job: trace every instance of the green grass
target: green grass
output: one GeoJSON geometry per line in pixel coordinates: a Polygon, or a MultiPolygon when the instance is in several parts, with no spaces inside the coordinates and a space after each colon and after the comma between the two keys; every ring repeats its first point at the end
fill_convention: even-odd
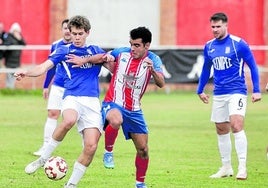
{"type": "MultiPolygon", "coordinates": [[[[208,178],[212,173],[216,172],[221,165],[217,148],[217,143],[214,125],[209,121],[211,105],[204,105],[194,93],[186,92],[178,92],[167,95],[161,92],[145,94],[142,103],[144,114],[150,130],[149,139],[149,146],[150,162],[146,180],[148,187],[159,188],[244,188],[253,187],[263,188],[268,186],[268,162],[265,151],[268,141],[267,135],[268,131],[268,97],[265,93],[261,102],[253,104],[249,101],[245,125],[246,132],[248,139],[248,181],[238,181],[234,178],[212,179],[208,178]]],[[[0,187],[19,188],[35,187],[48,188],[62,187],[71,175],[72,167],[82,148],[81,138],[75,127],[71,130],[59,147],[55,150],[54,154],[65,158],[69,166],[69,170],[66,177],[62,180],[56,181],[49,180],[44,174],[43,170],[39,170],[33,175],[25,175],[24,168],[26,164],[37,158],[31,153],[38,149],[42,142],[43,134],[43,128],[46,117],[46,102],[42,99],[41,92],[0,92],[0,187]]],[[[104,145],[102,137],[93,162],[77,187],[112,188],[123,188],[134,187],[135,176],[134,161],[135,150],[132,141],[125,141],[121,130],[114,149],[116,169],[104,169],[102,162],[102,157],[104,145]]],[[[237,171],[237,158],[233,147],[233,167],[236,174],[237,171]]]]}

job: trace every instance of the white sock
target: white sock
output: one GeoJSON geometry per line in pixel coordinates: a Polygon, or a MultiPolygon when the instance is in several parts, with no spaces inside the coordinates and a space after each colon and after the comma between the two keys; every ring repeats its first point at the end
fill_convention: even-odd
{"type": "Polygon", "coordinates": [[[86,171],[87,167],[76,161],[74,164],[73,171],[71,176],[67,184],[68,186],[68,184],[72,184],[77,185],[80,180],[83,176],[86,171]]]}
{"type": "Polygon", "coordinates": [[[242,167],[246,167],[247,153],[247,140],[246,135],[244,130],[241,131],[236,133],[234,133],[235,147],[239,163],[239,168],[242,167]]]}
{"type": "Polygon", "coordinates": [[[57,121],[56,119],[48,118],[47,118],[44,128],[44,141],[43,145],[44,147],[47,143],[48,145],[48,143],[52,137],[52,135],[57,125],[57,121]]]}
{"type": "Polygon", "coordinates": [[[104,153],[113,153],[113,151],[107,151],[105,148],[104,153]]]}
{"type": "Polygon", "coordinates": [[[218,135],[218,145],[221,158],[221,159],[223,166],[230,167],[231,167],[231,156],[232,146],[231,142],[230,133],[229,133],[222,135],[218,135]]]}
{"type": "Polygon", "coordinates": [[[41,157],[46,160],[50,157],[52,153],[55,149],[61,142],[57,141],[52,138],[51,138],[48,144],[47,143],[44,149],[44,151],[41,156],[41,157]]]}

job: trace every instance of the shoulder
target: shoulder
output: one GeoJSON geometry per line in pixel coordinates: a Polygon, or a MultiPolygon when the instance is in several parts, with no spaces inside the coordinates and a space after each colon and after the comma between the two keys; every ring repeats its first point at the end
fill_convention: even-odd
{"type": "Polygon", "coordinates": [[[239,49],[247,49],[247,50],[249,49],[249,45],[248,44],[245,40],[240,37],[234,35],[230,35],[230,39],[232,40],[234,45],[239,49]]]}
{"type": "Polygon", "coordinates": [[[125,52],[130,52],[131,49],[128,47],[119,47],[121,48],[116,48],[111,51],[116,52],[122,53],[125,52]]]}
{"type": "Polygon", "coordinates": [[[72,45],[68,44],[67,45],[63,45],[57,46],[53,52],[52,53],[52,54],[59,53],[64,54],[68,54],[71,48],[70,46],[72,45]]]}
{"type": "Polygon", "coordinates": [[[55,41],[51,44],[53,45],[56,45],[64,41],[62,40],[64,39],[60,39],[55,41]]]}
{"type": "Polygon", "coordinates": [[[161,58],[155,53],[151,51],[148,51],[148,57],[153,60],[153,59],[158,60],[162,61],[161,60],[161,58]]]}
{"type": "Polygon", "coordinates": [[[131,49],[128,47],[119,47],[121,48],[116,48],[111,51],[110,54],[114,56],[115,57],[119,56],[119,54],[126,53],[130,53],[131,49]]]}
{"type": "Polygon", "coordinates": [[[213,41],[217,40],[214,38],[209,40],[208,40],[205,45],[209,45],[209,44],[213,43],[213,41]]]}
{"type": "Polygon", "coordinates": [[[90,45],[86,47],[88,49],[86,50],[94,54],[105,53],[105,49],[104,51],[100,46],[94,45],[90,45]]]}
{"type": "Polygon", "coordinates": [[[235,40],[233,41],[240,42],[242,39],[239,37],[234,35],[230,35],[230,39],[235,40]]]}

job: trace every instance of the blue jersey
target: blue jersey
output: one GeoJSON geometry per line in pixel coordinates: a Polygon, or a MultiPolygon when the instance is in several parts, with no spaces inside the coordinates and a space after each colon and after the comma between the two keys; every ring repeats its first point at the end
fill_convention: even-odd
{"type": "MultiPolygon", "coordinates": [[[[50,84],[52,79],[54,78],[53,84],[59,86],[59,87],[63,87],[64,85],[63,77],[62,77],[64,73],[62,68],[62,64],[57,64],[59,65],[55,66],[49,70],[47,72],[43,87],[44,88],[48,88],[50,84]]],[[[54,50],[63,45],[65,45],[68,43],[65,43],[63,39],[61,39],[56,41],[52,44],[50,52],[52,53],[54,50]]]]}
{"type": "Polygon", "coordinates": [[[72,44],[68,44],[60,47],[56,49],[53,53],[51,53],[48,59],[52,61],[55,67],[56,66],[61,63],[63,67],[64,73],[63,77],[64,81],[64,87],[65,89],[63,98],[69,95],[76,96],[99,97],[99,78],[98,76],[100,72],[102,64],[95,64],[87,63],[79,67],[72,67],[74,64],[66,62],[66,54],[73,54],[82,57],[86,57],[101,53],[105,53],[105,51],[99,47],[91,45],[86,47],[77,47],[72,44]]]}
{"type": "Polygon", "coordinates": [[[234,94],[235,93],[243,94],[247,94],[247,89],[245,81],[244,70],[244,64],[246,63],[250,69],[252,82],[253,86],[253,92],[256,93],[260,92],[259,83],[259,75],[257,66],[252,53],[247,43],[242,39],[236,36],[229,35],[222,40],[214,39],[207,42],[204,48],[204,63],[197,90],[198,94],[202,93],[209,79],[211,67],[213,66],[214,76],[213,74],[214,84],[214,95],[234,94]]]}

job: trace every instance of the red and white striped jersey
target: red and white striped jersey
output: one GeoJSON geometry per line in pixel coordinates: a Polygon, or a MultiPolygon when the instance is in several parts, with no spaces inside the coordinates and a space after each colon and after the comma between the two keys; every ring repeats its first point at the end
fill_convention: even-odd
{"type": "MultiPolygon", "coordinates": [[[[105,102],[114,102],[119,105],[130,111],[135,111],[140,110],[140,101],[144,93],[149,82],[151,77],[151,73],[147,66],[147,64],[144,60],[147,56],[141,59],[135,59],[132,57],[130,52],[123,52],[118,55],[115,67],[112,78],[110,83],[109,88],[104,99],[105,102]]],[[[153,60],[153,66],[159,67],[162,63],[159,57],[153,60]],[[156,61],[156,59],[159,60],[160,61],[156,61]]]]}

